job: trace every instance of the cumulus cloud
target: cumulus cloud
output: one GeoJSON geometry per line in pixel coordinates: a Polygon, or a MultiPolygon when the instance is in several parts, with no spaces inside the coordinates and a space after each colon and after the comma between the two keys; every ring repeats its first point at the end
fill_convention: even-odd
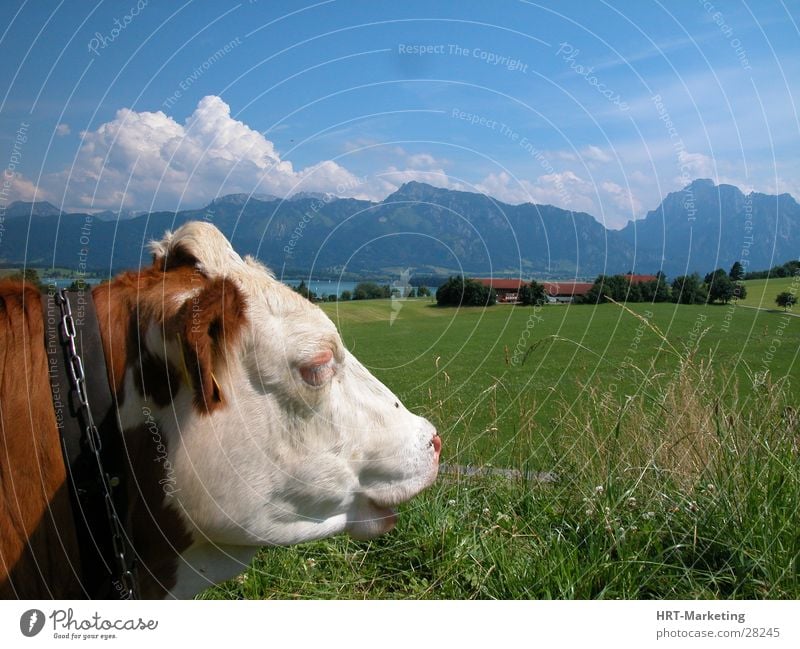
{"type": "Polygon", "coordinates": [[[57,125],[55,132],[57,136],[62,137],[69,135],[71,133],[71,129],[69,125],[65,123],[62,123],[57,125]]]}
{"type": "Polygon", "coordinates": [[[28,202],[33,201],[39,201],[52,200],[52,196],[44,190],[35,186],[37,185],[20,174],[15,173],[4,175],[4,181],[9,183],[7,193],[10,201],[19,200],[28,202]]]}
{"type": "Polygon", "coordinates": [[[603,220],[608,227],[621,227],[630,219],[638,217],[642,210],[642,200],[630,190],[610,181],[603,181],[597,185],[582,178],[572,171],[567,170],[539,176],[534,182],[524,179],[514,179],[508,172],[491,173],[477,185],[478,190],[509,204],[519,204],[529,202],[540,204],[550,204],[563,209],[587,212],[603,220]]]}
{"type": "Polygon", "coordinates": [[[683,184],[689,184],[685,182],[687,174],[692,181],[696,178],[716,178],[713,160],[709,156],[699,153],[693,153],[685,151],[679,151],[678,158],[683,174],[678,180],[683,184]]]}
{"type": "Polygon", "coordinates": [[[609,154],[598,147],[590,144],[589,146],[580,151],[582,158],[590,162],[605,163],[611,162],[613,158],[609,154]]]}
{"type": "Polygon", "coordinates": [[[479,190],[502,201],[512,204],[531,202],[539,204],[549,204],[566,209],[577,211],[591,211],[595,205],[593,200],[594,186],[569,170],[561,172],[556,172],[539,176],[534,182],[524,179],[514,179],[505,171],[496,174],[491,173],[476,186],[479,190]]]}
{"type": "Polygon", "coordinates": [[[631,220],[637,217],[642,212],[642,203],[631,191],[613,182],[607,181],[601,183],[601,187],[605,194],[617,208],[623,212],[627,211],[631,220]]]}
{"type": "MultiPolygon", "coordinates": [[[[183,124],[161,111],[138,111],[127,108],[119,109],[114,118],[94,130],[81,132],[81,146],[72,167],[44,176],[38,194],[53,196],[69,210],[131,209],[181,209],[205,205],[217,196],[233,193],[268,193],[284,197],[300,191],[326,192],[363,199],[381,200],[405,182],[414,180],[448,188],[464,188],[451,180],[444,169],[446,162],[424,152],[411,154],[401,149],[394,155],[395,165],[382,165],[382,170],[366,177],[357,175],[333,160],[324,160],[298,170],[276,150],[274,143],[263,134],[231,116],[230,108],[220,97],[211,95],[203,98],[183,124]]],[[[33,184],[18,178],[18,198],[31,195],[33,184]]],[[[61,124],[55,128],[58,136],[70,133],[69,125],[61,124]]]]}
{"type": "Polygon", "coordinates": [[[336,191],[338,187],[353,187],[359,184],[356,176],[335,162],[327,160],[296,171],[291,162],[282,159],[271,141],[242,122],[231,117],[229,106],[218,96],[207,96],[200,101],[195,111],[181,124],[162,112],[135,111],[125,108],[117,111],[115,118],[95,130],[82,133],[82,144],[73,168],[57,174],[50,180],[63,184],[68,203],[80,208],[149,207],[201,206],[217,195],[237,192],[285,195],[300,191],[336,191]]]}

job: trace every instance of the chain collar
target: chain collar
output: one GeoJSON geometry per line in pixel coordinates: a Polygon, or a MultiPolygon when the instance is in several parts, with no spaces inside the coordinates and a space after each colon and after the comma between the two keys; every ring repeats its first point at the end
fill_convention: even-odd
{"type": "MultiPolygon", "coordinates": [[[[78,352],[78,333],[66,289],[61,289],[52,296],[61,313],[60,327],[66,355],[67,374],[76,399],[74,409],[81,423],[83,437],[82,442],[90,457],[87,464],[91,466],[95,487],[103,501],[103,506],[111,535],[112,565],[106,565],[107,569],[112,572],[112,585],[122,599],[139,599],[139,589],[135,574],[135,560],[129,538],[120,520],[115,502],[114,489],[121,488],[119,476],[110,476],[104,467],[102,456],[103,442],[90,405],[83,360],[78,352]]],[[[87,519],[86,513],[81,511],[83,518],[87,519]]]]}

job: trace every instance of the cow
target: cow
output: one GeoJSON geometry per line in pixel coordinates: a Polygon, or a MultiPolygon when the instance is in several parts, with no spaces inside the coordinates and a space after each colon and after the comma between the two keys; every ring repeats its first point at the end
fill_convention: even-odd
{"type": "MultiPolygon", "coordinates": [[[[243,571],[260,546],[294,544],[345,533],[356,539],[369,539],[392,530],[397,520],[394,508],[434,483],[442,443],[432,423],[410,411],[346,349],[336,327],[322,310],[284,284],[255,259],[238,255],[223,234],[209,222],[189,222],[151,244],[152,266],[119,275],[91,289],[99,323],[106,370],[124,446],[132,548],[137,560],[140,596],[148,598],[188,598],[243,571]]],[[[82,569],[44,348],[44,317],[38,287],[6,279],[0,286],[0,596],[8,598],[81,598],[94,595],[81,583],[82,569]]]]}

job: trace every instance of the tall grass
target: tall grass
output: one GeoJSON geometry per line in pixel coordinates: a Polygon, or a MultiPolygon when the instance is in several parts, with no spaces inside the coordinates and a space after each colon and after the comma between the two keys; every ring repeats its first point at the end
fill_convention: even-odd
{"type": "MultiPolygon", "coordinates": [[[[800,598],[800,416],[784,381],[773,383],[762,377],[741,385],[699,355],[696,347],[669,351],[678,357],[677,369],[659,373],[656,369],[622,368],[638,374],[638,388],[623,396],[596,382],[585,385],[582,398],[561,405],[563,414],[546,435],[536,430],[536,404],[518,394],[515,431],[497,438],[497,444],[510,444],[518,461],[516,477],[442,475],[436,485],[403,508],[396,532],[371,542],[356,542],[343,537],[289,548],[265,548],[243,576],[207,591],[205,597],[308,598],[800,598]],[[547,457],[556,482],[528,480],[532,457],[547,457]]],[[[446,401],[446,377],[430,387],[428,413],[442,429],[454,425],[470,428],[478,405],[446,401]]],[[[495,392],[505,389],[500,381],[484,395],[480,407],[491,409],[495,392]]],[[[469,431],[476,436],[493,435],[492,425],[469,431]]],[[[449,449],[450,458],[470,456],[464,448],[449,449]]]]}

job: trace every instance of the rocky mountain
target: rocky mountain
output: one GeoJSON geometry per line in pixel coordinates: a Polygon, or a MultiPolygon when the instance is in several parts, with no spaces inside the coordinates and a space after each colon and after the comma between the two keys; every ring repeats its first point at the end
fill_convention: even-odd
{"type": "Polygon", "coordinates": [[[658,208],[619,231],[605,229],[593,216],[546,205],[507,205],[485,195],[437,188],[423,183],[408,182],[380,203],[314,194],[298,194],[285,201],[272,196],[237,194],[218,198],[202,209],[152,213],[121,220],[105,221],[93,214],[60,214],[57,209],[8,206],[0,246],[0,262],[73,268],[84,262],[87,268],[116,270],[150,263],[146,242],[187,221],[200,218],[213,222],[228,236],[239,253],[255,255],[285,277],[309,271],[320,277],[345,272],[365,277],[390,276],[411,267],[415,275],[467,274],[551,278],[594,277],[599,273],[637,272],[650,274],[660,269],[671,276],[693,271],[704,273],[718,267],[728,268],[740,259],[751,269],[762,269],[798,256],[800,249],[800,206],[790,195],[743,194],[737,187],[699,180],[666,197],[658,208]],[[28,219],[37,219],[28,238],[28,219]]]}
{"type": "Polygon", "coordinates": [[[6,218],[15,217],[27,217],[32,216],[36,217],[45,216],[57,216],[62,213],[57,207],[46,201],[29,202],[23,201],[14,201],[8,205],[5,214],[6,218]]]}
{"type": "Polygon", "coordinates": [[[748,270],[766,269],[790,259],[797,259],[800,252],[800,206],[790,194],[770,195],[753,192],[746,195],[737,187],[725,184],[716,185],[710,180],[697,180],[678,192],[670,193],[656,210],[649,212],[644,219],[631,222],[619,233],[619,237],[637,251],[636,267],[642,270],[662,265],[669,275],[681,274],[687,270],[705,272],[718,267],[729,268],[738,259],[748,270]]]}

